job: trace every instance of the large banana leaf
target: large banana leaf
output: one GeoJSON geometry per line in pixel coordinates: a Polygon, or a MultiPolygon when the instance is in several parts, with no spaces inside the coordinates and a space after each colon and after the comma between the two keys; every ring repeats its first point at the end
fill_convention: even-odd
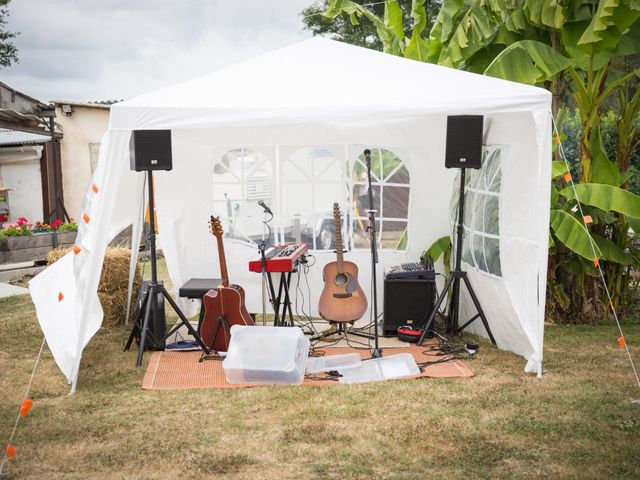
{"type": "Polygon", "coordinates": [[[501,24],[496,22],[496,18],[491,15],[489,9],[484,6],[481,2],[473,2],[458,24],[449,40],[446,43],[446,49],[441,52],[441,56],[438,62],[439,64],[452,67],[459,67],[469,58],[492,42],[501,24]]]}
{"type": "Polygon", "coordinates": [[[451,240],[449,236],[444,236],[435,241],[430,247],[423,252],[422,257],[428,257],[434,262],[438,260],[445,252],[451,248],[451,240]]]}
{"type": "Polygon", "coordinates": [[[535,25],[557,29],[561,28],[565,22],[566,19],[563,7],[558,0],[525,0],[524,11],[529,22],[535,25]]]}
{"type": "Polygon", "coordinates": [[[427,61],[429,53],[429,42],[422,37],[424,31],[427,25],[427,14],[424,6],[425,0],[413,0],[412,5],[411,16],[413,20],[413,24],[411,38],[405,49],[404,53],[405,57],[421,61],[427,61]]]}
{"type": "Polygon", "coordinates": [[[400,40],[404,40],[405,36],[403,26],[403,15],[400,6],[396,0],[388,0],[385,2],[384,19],[384,23],[400,40]]]}
{"type": "Polygon", "coordinates": [[[609,0],[600,0],[597,11],[593,14],[591,9],[594,2],[577,0],[573,2],[571,18],[564,24],[560,31],[563,46],[565,50],[575,62],[576,67],[583,70],[597,71],[606,66],[613,56],[637,52],[638,44],[635,40],[636,21],[640,18],[640,13],[634,5],[627,1],[609,0]]]}
{"type": "Polygon", "coordinates": [[[568,172],[565,162],[561,161],[552,161],[552,179],[554,179],[564,175],[564,174],[568,172]]]}
{"type": "Polygon", "coordinates": [[[594,183],[621,186],[621,181],[620,170],[616,164],[610,161],[602,143],[601,133],[598,128],[593,130],[590,142],[591,166],[591,181],[594,183]]]}
{"type": "MultiPolygon", "coordinates": [[[[580,202],[584,204],[593,206],[605,211],[613,211],[634,218],[640,218],[640,197],[630,192],[615,186],[602,184],[588,183],[584,184],[576,184],[575,188],[580,202]]],[[[573,188],[570,186],[563,189],[559,192],[562,196],[571,199],[575,198],[573,188]]]]}
{"type": "Polygon", "coordinates": [[[592,261],[594,257],[594,247],[596,257],[601,257],[601,252],[597,245],[592,246],[589,239],[589,235],[584,225],[571,215],[563,210],[551,210],[550,215],[550,221],[551,227],[557,239],[561,242],[568,248],[584,258],[592,261]]]}
{"type": "Polygon", "coordinates": [[[457,20],[464,11],[464,0],[444,0],[443,4],[435,21],[430,34],[430,38],[436,39],[442,43],[446,42],[456,28],[457,20]]]}
{"type": "Polygon", "coordinates": [[[381,19],[373,13],[367,8],[350,0],[331,0],[327,8],[323,13],[324,16],[333,19],[343,13],[349,14],[352,24],[357,25],[360,18],[364,16],[374,24],[378,36],[382,42],[384,51],[391,54],[398,55],[402,55],[404,48],[404,32],[402,29],[402,14],[398,19],[398,13],[399,7],[396,0],[391,0],[385,3],[385,18],[381,19]]]}
{"type": "Polygon", "coordinates": [[[615,10],[619,5],[620,1],[618,0],[600,0],[598,6],[597,10],[593,16],[590,23],[577,43],[581,45],[592,43],[596,43],[602,41],[604,37],[604,33],[612,22],[615,10]]]}
{"type": "Polygon", "coordinates": [[[498,55],[484,72],[487,75],[528,84],[534,84],[549,80],[572,64],[571,60],[565,57],[544,43],[532,40],[522,40],[507,47],[498,55]]]}
{"type": "Polygon", "coordinates": [[[621,248],[613,242],[606,238],[592,232],[592,238],[602,253],[602,258],[608,260],[624,265],[630,265],[633,261],[632,257],[621,248]]]}

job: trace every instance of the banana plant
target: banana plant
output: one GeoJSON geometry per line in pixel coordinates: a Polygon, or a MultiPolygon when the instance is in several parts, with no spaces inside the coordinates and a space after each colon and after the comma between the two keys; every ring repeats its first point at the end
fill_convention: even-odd
{"type": "MultiPolygon", "coordinates": [[[[397,1],[386,1],[383,19],[375,16],[364,6],[349,0],[331,0],[325,15],[332,18],[347,13],[354,23],[365,19],[373,22],[387,52],[406,57],[548,88],[553,94],[552,111],[560,126],[563,105],[571,94],[580,114],[579,161],[575,189],[561,180],[567,170],[563,162],[553,164],[550,234],[550,262],[549,292],[555,293],[562,311],[578,303],[582,312],[586,297],[601,295],[592,279],[599,274],[593,258],[601,259],[616,302],[621,298],[628,283],[629,269],[638,266],[638,252],[635,246],[636,232],[640,232],[640,198],[627,191],[629,176],[629,158],[640,142],[636,119],[640,109],[640,89],[631,94],[629,86],[638,73],[620,70],[614,60],[640,52],[640,0],[444,0],[431,30],[427,35],[423,0],[413,0],[411,30],[402,29],[402,16],[396,15],[397,1]],[[616,158],[609,158],[603,146],[601,120],[605,103],[617,95],[619,104],[616,158]],[[591,222],[586,224],[577,209],[576,191],[591,222]]],[[[428,251],[437,248],[438,241],[428,251]]],[[[554,157],[560,159],[559,150],[554,157]]]]}

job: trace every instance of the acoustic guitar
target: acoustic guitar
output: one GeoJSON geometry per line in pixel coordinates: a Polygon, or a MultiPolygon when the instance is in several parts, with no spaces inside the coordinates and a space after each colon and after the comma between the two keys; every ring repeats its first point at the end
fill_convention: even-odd
{"type": "Polygon", "coordinates": [[[203,298],[205,313],[200,332],[203,341],[211,350],[227,352],[230,339],[230,328],[234,325],[255,325],[245,306],[245,292],[241,286],[229,284],[223,241],[223,230],[219,218],[211,216],[210,221],[210,230],[217,240],[218,252],[222,281],[216,290],[210,290],[203,298]]]}
{"type": "Polygon", "coordinates": [[[323,271],[323,279],[325,283],[319,302],[319,313],[326,320],[339,323],[352,322],[361,318],[367,310],[368,303],[363,291],[358,282],[358,268],[355,263],[343,260],[343,246],[341,230],[341,217],[339,203],[334,203],[333,213],[335,225],[335,241],[337,256],[337,260],[326,264],[323,271]]]}

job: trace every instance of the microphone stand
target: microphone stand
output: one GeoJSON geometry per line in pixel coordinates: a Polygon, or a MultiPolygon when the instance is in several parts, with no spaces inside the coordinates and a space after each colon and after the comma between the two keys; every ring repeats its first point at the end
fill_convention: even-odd
{"type": "Polygon", "coordinates": [[[264,215],[263,226],[263,230],[262,241],[258,247],[259,249],[261,260],[261,273],[262,295],[262,316],[263,326],[267,325],[266,324],[266,282],[267,278],[266,265],[266,241],[270,241],[270,237],[265,241],[265,231],[268,227],[267,222],[271,221],[274,216],[265,210],[264,215]],[[267,215],[270,214],[271,216],[267,221],[267,215]]]}
{"type": "Polygon", "coordinates": [[[372,358],[379,358],[383,356],[382,350],[379,346],[378,319],[377,306],[377,290],[376,265],[378,261],[376,241],[375,216],[376,210],[374,210],[373,195],[371,176],[371,151],[365,148],[364,155],[366,161],[368,182],[368,189],[369,209],[367,212],[369,217],[367,229],[369,231],[371,254],[372,276],[373,298],[374,326],[374,349],[372,353],[372,358]]]}

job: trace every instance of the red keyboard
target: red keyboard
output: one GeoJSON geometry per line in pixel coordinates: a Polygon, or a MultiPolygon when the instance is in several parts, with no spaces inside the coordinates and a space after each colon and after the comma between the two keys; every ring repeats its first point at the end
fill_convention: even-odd
{"type": "MultiPolygon", "coordinates": [[[[308,248],[307,244],[286,244],[282,245],[277,245],[270,248],[265,252],[266,260],[266,272],[289,272],[293,271],[298,261],[306,252],[308,248]]],[[[261,259],[249,261],[249,271],[258,273],[262,272],[262,263],[261,259]]]]}

